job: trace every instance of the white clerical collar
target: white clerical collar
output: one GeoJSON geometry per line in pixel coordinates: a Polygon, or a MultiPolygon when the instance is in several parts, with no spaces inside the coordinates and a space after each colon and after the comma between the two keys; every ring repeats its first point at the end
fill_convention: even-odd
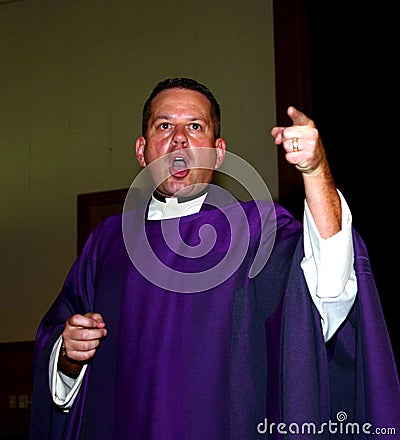
{"type": "Polygon", "coordinates": [[[185,199],[179,199],[175,197],[168,198],[156,197],[153,194],[149,205],[147,217],[148,220],[159,220],[180,217],[190,215],[199,212],[207,195],[207,192],[202,193],[198,197],[185,199]]]}

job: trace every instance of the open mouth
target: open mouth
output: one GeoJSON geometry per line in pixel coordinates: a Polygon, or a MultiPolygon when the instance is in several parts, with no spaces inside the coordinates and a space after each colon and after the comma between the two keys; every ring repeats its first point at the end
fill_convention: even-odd
{"type": "Polygon", "coordinates": [[[185,158],[182,156],[177,156],[173,159],[171,167],[171,174],[172,176],[181,178],[186,177],[189,172],[185,158]]]}

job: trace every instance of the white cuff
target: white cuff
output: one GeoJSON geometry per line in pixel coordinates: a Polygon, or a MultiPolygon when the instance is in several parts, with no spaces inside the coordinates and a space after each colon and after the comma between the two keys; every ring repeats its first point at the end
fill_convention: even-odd
{"type": "Polygon", "coordinates": [[[54,403],[61,408],[66,411],[71,408],[80,388],[83,378],[87,368],[87,364],[83,366],[82,370],[77,378],[72,378],[57,370],[60,350],[62,342],[62,337],[60,336],[54,345],[50,358],[49,371],[49,382],[50,390],[54,403]]]}
{"type": "Polygon", "coordinates": [[[321,238],[306,201],[304,215],[304,248],[305,256],[302,261],[301,265],[312,299],[320,314],[323,334],[326,341],[330,339],[346,318],[354,302],[357,292],[357,281],[353,265],[354,259],[354,253],[352,235],[352,217],[348,206],[342,194],[338,191],[341,200],[342,212],[342,230],[327,239],[321,238]]]}
{"type": "Polygon", "coordinates": [[[353,268],[354,255],[351,225],[352,227],[352,217],[348,206],[345,200],[338,190],[341,201],[342,209],[342,227],[340,231],[327,239],[321,238],[310,211],[305,201],[304,220],[304,248],[305,256],[301,264],[303,270],[310,289],[319,297],[337,297],[342,293],[352,272],[353,268]]]}

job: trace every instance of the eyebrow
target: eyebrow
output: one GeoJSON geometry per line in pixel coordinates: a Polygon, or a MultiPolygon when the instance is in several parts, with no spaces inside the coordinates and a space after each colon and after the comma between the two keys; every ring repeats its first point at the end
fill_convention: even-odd
{"type": "MultiPolygon", "coordinates": [[[[198,117],[191,117],[187,118],[187,120],[188,122],[201,121],[208,125],[207,120],[207,119],[200,116],[198,117]]],[[[159,115],[161,116],[157,116],[153,121],[153,123],[155,123],[159,120],[169,120],[174,119],[173,116],[169,115],[159,115]]]]}

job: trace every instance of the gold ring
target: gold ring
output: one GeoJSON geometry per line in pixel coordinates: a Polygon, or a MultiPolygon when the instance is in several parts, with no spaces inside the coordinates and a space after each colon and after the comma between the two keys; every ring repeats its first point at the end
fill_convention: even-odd
{"type": "Polygon", "coordinates": [[[299,150],[298,138],[292,138],[292,147],[294,152],[298,152],[299,150]]]}

